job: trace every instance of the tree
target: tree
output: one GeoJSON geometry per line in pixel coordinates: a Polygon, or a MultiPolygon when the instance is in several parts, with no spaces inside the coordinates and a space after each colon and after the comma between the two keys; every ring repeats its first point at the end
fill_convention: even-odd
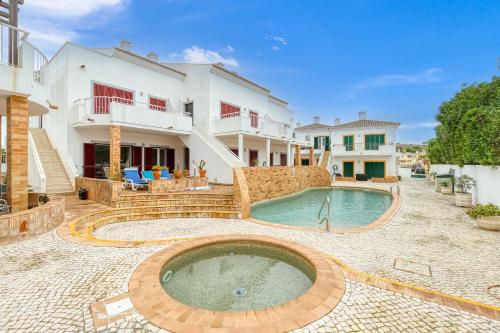
{"type": "Polygon", "coordinates": [[[429,142],[428,154],[432,163],[444,163],[457,164],[461,166],[465,164],[500,165],[500,77],[494,76],[491,81],[466,86],[451,99],[442,104],[436,117],[440,124],[436,128],[436,138],[429,142]]]}

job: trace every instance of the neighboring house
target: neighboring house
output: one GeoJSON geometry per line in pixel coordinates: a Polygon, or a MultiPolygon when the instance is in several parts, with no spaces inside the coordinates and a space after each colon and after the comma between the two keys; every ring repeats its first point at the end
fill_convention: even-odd
{"type": "MultiPolygon", "coordinates": [[[[330,171],[334,171],[343,177],[349,179],[355,178],[357,174],[364,174],[369,179],[374,177],[379,178],[397,176],[396,132],[400,124],[395,122],[366,119],[366,112],[360,112],[358,120],[342,123],[337,118],[334,125],[321,124],[319,117],[315,117],[313,124],[297,127],[295,132],[314,137],[315,158],[319,159],[324,150],[330,150],[330,171]]],[[[308,155],[304,152],[301,156],[303,160],[307,159],[308,155]]]]}
{"type": "MultiPolygon", "coordinates": [[[[206,160],[209,181],[232,184],[233,168],[250,165],[292,165],[296,145],[309,145],[303,136],[294,134],[294,115],[285,101],[271,95],[269,90],[226,69],[222,65],[168,64],[160,63],[158,57],[152,53],[145,57],[132,53],[130,43],[123,41],[118,48],[87,48],[67,42],[49,62],[41,55],[43,61],[37,66],[31,64],[34,49],[26,42],[21,56],[26,59],[16,75],[26,88],[33,92],[29,100],[30,115],[44,115],[30,118],[31,127],[40,126],[43,130],[31,130],[33,139],[30,143],[30,164],[37,162],[37,168],[30,168],[29,182],[37,189],[45,188],[40,183],[51,178],[59,184],[67,178],[74,182],[75,176],[120,178],[120,170],[126,167],[149,169],[156,164],[165,165],[170,169],[189,169],[193,175],[192,161],[206,160]],[[57,166],[51,162],[58,158],[57,166]]],[[[0,88],[15,94],[17,88],[8,86],[13,81],[10,69],[8,76],[0,81],[0,88]]]]}

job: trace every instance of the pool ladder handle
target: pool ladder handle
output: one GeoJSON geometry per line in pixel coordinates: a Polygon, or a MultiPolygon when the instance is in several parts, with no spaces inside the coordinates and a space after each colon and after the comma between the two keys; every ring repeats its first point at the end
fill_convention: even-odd
{"type": "Polygon", "coordinates": [[[327,232],[330,232],[330,224],[331,220],[330,215],[330,199],[328,195],[327,195],[323,201],[322,205],[318,213],[317,220],[318,218],[318,223],[321,225],[325,220],[326,222],[326,223],[325,227],[327,232]],[[326,214],[321,220],[320,218],[324,208],[326,203],[326,214]]]}
{"type": "Polygon", "coordinates": [[[390,185],[390,192],[392,195],[393,191],[393,187],[396,187],[397,189],[397,194],[400,195],[400,186],[397,184],[394,184],[390,185]]]}

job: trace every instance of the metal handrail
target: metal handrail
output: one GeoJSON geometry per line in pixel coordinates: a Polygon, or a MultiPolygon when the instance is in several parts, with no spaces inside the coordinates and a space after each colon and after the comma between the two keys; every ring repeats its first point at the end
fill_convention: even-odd
{"type": "Polygon", "coordinates": [[[330,230],[330,224],[331,220],[330,211],[330,199],[328,195],[327,195],[323,201],[320,209],[317,216],[318,222],[320,225],[326,220],[326,224],[325,227],[327,232],[331,231],[330,230]],[[326,203],[326,215],[320,221],[321,214],[325,206],[326,203]]]}
{"type": "Polygon", "coordinates": [[[397,194],[400,195],[400,188],[398,184],[391,184],[390,187],[390,192],[392,195],[393,189],[393,187],[396,187],[397,189],[397,194]]]}

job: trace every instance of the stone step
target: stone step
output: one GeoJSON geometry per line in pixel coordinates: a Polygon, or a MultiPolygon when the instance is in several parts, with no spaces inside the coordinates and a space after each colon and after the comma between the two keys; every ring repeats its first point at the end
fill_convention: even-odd
{"type": "MultiPolygon", "coordinates": [[[[154,207],[160,207],[167,211],[187,211],[191,210],[196,211],[218,211],[239,212],[238,208],[234,205],[225,205],[203,204],[198,204],[195,203],[191,204],[166,205],[154,205],[154,207]]],[[[147,208],[152,206],[151,205],[147,206],[146,205],[142,206],[125,206],[119,205],[115,208],[132,208],[143,207],[147,212],[147,208]]],[[[127,204],[129,203],[124,203],[127,204]]]]}
{"type": "MultiPolygon", "coordinates": [[[[131,214],[134,220],[139,220],[141,215],[144,215],[144,219],[151,219],[152,215],[155,219],[176,218],[215,218],[236,219],[240,216],[238,212],[224,211],[203,211],[191,210],[169,211],[159,210],[154,212],[150,211],[144,212],[135,211],[119,215],[118,214],[113,216],[113,220],[118,221],[127,221],[131,220],[131,214]]],[[[98,221],[94,227],[98,227],[108,223],[104,222],[101,225],[98,221]]]]}
{"type": "Polygon", "coordinates": [[[200,191],[198,192],[190,192],[188,193],[184,192],[178,193],[174,192],[158,194],[140,193],[131,195],[127,194],[121,196],[120,201],[150,200],[178,199],[214,199],[229,199],[234,200],[234,194],[226,194],[204,193],[200,191]]]}
{"type": "Polygon", "coordinates": [[[187,204],[191,205],[195,204],[208,205],[236,206],[236,202],[232,199],[224,199],[202,198],[196,198],[192,199],[184,198],[180,198],[176,199],[168,199],[146,200],[139,200],[117,201],[115,203],[115,207],[130,207],[153,206],[160,206],[179,205],[183,205],[187,204]]]}

